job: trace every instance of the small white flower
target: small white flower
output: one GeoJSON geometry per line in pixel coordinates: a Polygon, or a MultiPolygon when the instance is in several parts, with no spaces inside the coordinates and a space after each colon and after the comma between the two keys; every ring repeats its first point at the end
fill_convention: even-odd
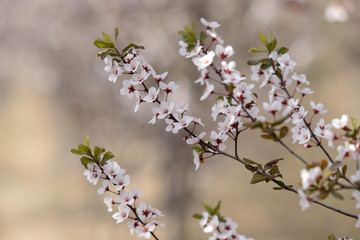
{"type": "Polygon", "coordinates": [[[306,169],[302,169],[301,174],[302,184],[302,188],[305,190],[315,181],[320,177],[322,176],[322,171],[320,167],[318,166],[315,167],[308,170],[306,169]]]}
{"type": "Polygon", "coordinates": [[[179,86],[174,83],[176,82],[172,81],[167,84],[163,82],[161,82],[159,83],[160,89],[164,91],[165,92],[167,93],[165,94],[171,94],[175,92],[178,88],[179,86]]]}
{"type": "Polygon", "coordinates": [[[322,103],[315,104],[312,100],[310,103],[312,110],[313,108],[314,114],[322,114],[327,113],[328,110],[324,109],[323,110],[324,106],[322,103]]]}
{"type": "Polygon", "coordinates": [[[307,197],[303,191],[302,190],[298,190],[298,193],[300,197],[300,199],[299,203],[301,207],[302,211],[304,211],[308,208],[310,207],[310,203],[307,198],[307,197]]]}
{"type": "Polygon", "coordinates": [[[118,208],[118,212],[112,215],[114,216],[112,216],[116,221],[117,219],[117,223],[123,222],[126,218],[127,219],[130,212],[130,208],[128,206],[124,205],[119,205],[118,208]]]}
{"type": "Polygon", "coordinates": [[[281,102],[276,100],[274,101],[270,104],[271,103],[264,102],[263,105],[264,110],[272,114],[273,115],[275,115],[280,109],[281,111],[282,106],[281,102]]]}
{"type": "Polygon", "coordinates": [[[107,180],[103,180],[102,183],[102,187],[97,190],[98,195],[101,195],[105,193],[108,189],[108,182],[107,180]]]}
{"type": "Polygon", "coordinates": [[[330,130],[332,126],[330,125],[332,124],[325,124],[325,123],[324,119],[320,119],[318,123],[317,122],[317,126],[314,131],[314,134],[320,137],[325,138],[325,130],[330,130]]]}
{"type": "Polygon", "coordinates": [[[291,59],[289,54],[287,53],[284,54],[277,58],[277,61],[280,65],[280,67],[285,68],[287,68],[292,71],[297,64],[297,63],[292,60],[291,59]]]}
{"type": "Polygon", "coordinates": [[[214,89],[215,89],[214,85],[210,83],[206,80],[206,88],[204,90],[203,94],[200,99],[202,101],[206,99],[210,94],[212,94],[214,89]]]}
{"type": "Polygon", "coordinates": [[[211,64],[212,64],[215,54],[212,50],[205,55],[206,56],[198,57],[194,57],[192,60],[195,66],[196,65],[198,69],[198,71],[199,71],[203,70],[211,64]]]}
{"type": "Polygon", "coordinates": [[[220,57],[222,59],[228,58],[232,56],[234,54],[234,50],[233,50],[232,46],[228,46],[224,48],[223,45],[219,44],[218,44],[215,49],[215,51],[216,55],[220,57]]]}
{"type": "Polygon", "coordinates": [[[295,80],[299,86],[299,84],[304,84],[309,85],[310,83],[311,82],[307,81],[306,76],[305,74],[301,74],[293,73],[293,75],[291,76],[293,80],[295,80]]]}
{"type": "Polygon", "coordinates": [[[356,228],[360,228],[360,213],[358,216],[358,219],[355,225],[356,228]]]}
{"type": "Polygon", "coordinates": [[[217,215],[214,215],[209,223],[207,223],[206,227],[202,230],[206,233],[210,233],[214,232],[214,230],[218,227],[219,223],[219,220],[217,215]]]}
{"type": "Polygon", "coordinates": [[[105,205],[108,207],[108,212],[112,212],[113,210],[113,208],[112,207],[114,203],[111,194],[109,197],[105,197],[104,200],[105,205]]]}
{"type": "Polygon", "coordinates": [[[150,88],[147,95],[143,98],[144,101],[149,102],[154,102],[156,100],[159,93],[160,89],[156,89],[155,87],[150,87],[150,88]]]}
{"type": "Polygon", "coordinates": [[[333,119],[332,122],[332,126],[337,129],[341,129],[345,128],[348,122],[348,115],[344,114],[343,114],[341,118],[342,119],[333,119]]]}
{"type": "Polygon", "coordinates": [[[200,164],[200,158],[198,152],[195,150],[193,150],[193,154],[194,158],[193,160],[195,165],[195,171],[199,168],[200,164]]]}
{"type": "Polygon", "coordinates": [[[98,182],[101,174],[101,170],[100,169],[96,164],[92,163],[88,163],[87,165],[87,169],[85,170],[83,174],[86,176],[88,181],[94,185],[96,185],[98,182]]]}
{"type": "Polygon", "coordinates": [[[352,193],[352,197],[356,200],[356,208],[359,209],[360,209],[360,191],[356,190],[355,189],[352,193]]]}
{"type": "Polygon", "coordinates": [[[215,21],[209,22],[205,19],[204,18],[200,18],[201,23],[206,27],[209,29],[214,29],[220,27],[220,24],[215,21]]]}

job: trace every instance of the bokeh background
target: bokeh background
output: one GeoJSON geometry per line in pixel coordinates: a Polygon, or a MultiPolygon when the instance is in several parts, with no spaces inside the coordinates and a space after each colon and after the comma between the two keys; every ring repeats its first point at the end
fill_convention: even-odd
{"type": "MultiPolygon", "coordinates": [[[[202,17],[220,22],[222,26],[218,31],[227,44],[234,46],[238,69],[245,74],[250,74],[246,61],[257,57],[246,51],[251,47],[260,45],[256,32],[274,33],[280,45],[289,47],[293,59],[298,63],[297,72],[306,73],[315,94],[308,98],[323,103],[330,112],[325,116],[328,121],[345,113],[360,119],[359,95],[360,85],[360,36],[359,1],[241,0],[196,0],[171,1],[166,0],[0,0],[0,7],[0,209],[0,240],[49,240],[135,239],[124,224],[116,224],[103,204],[103,197],[97,195],[96,188],[88,183],[82,174],[83,168],[77,156],[70,153],[70,149],[82,143],[87,135],[92,145],[104,146],[115,154],[117,162],[131,175],[131,187],[143,190],[142,200],[163,211],[166,228],[156,231],[161,240],[207,239],[207,235],[199,229],[197,221],[191,217],[194,212],[202,212],[201,203],[215,204],[222,199],[222,213],[239,223],[238,232],[259,240],[284,239],[325,239],[332,233],[339,237],[346,235],[359,240],[360,234],[354,227],[354,220],[313,205],[309,210],[301,212],[296,194],[272,191],[272,184],[249,185],[251,175],[240,164],[224,158],[212,158],[195,173],[190,147],[181,140],[181,134],[175,135],[165,132],[163,123],[149,126],[150,110],[141,105],[139,113],[135,114],[129,101],[118,93],[122,83],[111,84],[103,70],[104,64],[97,57],[93,41],[104,31],[112,34],[115,27],[120,29],[118,44],[123,47],[132,41],[146,47],[144,55],[158,73],[169,71],[167,79],[176,81],[181,87],[173,101],[184,103],[191,102],[190,108],[193,113],[204,118],[204,122],[211,126],[211,120],[206,120],[212,102],[198,102],[202,87],[192,85],[199,75],[193,65],[178,55],[178,30],[202,17]]],[[[243,136],[239,145],[241,156],[264,162],[281,157],[288,158],[279,165],[288,183],[298,186],[301,164],[272,142],[259,140],[259,131],[243,136]]],[[[339,203],[330,198],[327,202],[356,213],[354,199],[339,203]]],[[[316,150],[304,151],[299,148],[305,158],[316,160],[324,157],[316,150]]]]}

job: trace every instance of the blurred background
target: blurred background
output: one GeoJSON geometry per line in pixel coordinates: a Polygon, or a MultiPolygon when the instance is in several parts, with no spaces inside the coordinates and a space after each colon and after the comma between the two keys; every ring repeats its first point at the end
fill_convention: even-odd
{"type": "MultiPolygon", "coordinates": [[[[187,239],[206,239],[210,236],[202,232],[192,214],[203,211],[201,203],[214,205],[222,199],[222,213],[239,223],[238,232],[259,240],[306,239],[325,239],[332,233],[339,237],[346,235],[360,240],[359,230],[354,228],[356,221],[314,205],[304,213],[300,210],[298,197],[293,193],[272,190],[273,185],[264,183],[250,185],[251,174],[236,162],[223,158],[212,158],[195,173],[190,147],[181,140],[182,136],[164,132],[165,124],[159,122],[155,126],[147,124],[151,117],[148,107],[140,105],[140,111],[135,114],[131,103],[119,94],[121,81],[111,85],[103,69],[104,65],[96,55],[98,50],[92,43],[103,31],[112,34],[115,27],[121,29],[117,45],[124,46],[131,42],[146,46],[145,57],[158,73],[169,71],[167,81],[175,80],[181,87],[173,101],[185,104],[190,101],[191,113],[202,117],[208,126],[212,124],[208,115],[212,102],[198,102],[203,87],[192,85],[199,75],[193,65],[178,54],[178,30],[202,17],[212,21],[216,20],[223,26],[218,30],[227,45],[233,45],[238,69],[249,76],[250,72],[246,62],[259,56],[247,52],[250,47],[260,47],[257,32],[268,34],[272,30],[280,45],[289,47],[291,56],[298,64],[296,71],[306,74],[315,93],[308,99],[323,103],[329,111],[325,119],[340,118],[344,112],[360,120],[359,96],[360,84],[360,32],[359,1],[252,0],[201,0],[193,1],[147,0],[0,0],[0,163],[0,240],[63,240],[134,239],[125,224],[116,224],[103,203],[103,196],[97,196],[96,187],[89,184],[83,174],[83,168],[77,156],[70,153],[70,149],[83,142],[88,135],[92,145],[104,146],[115,154],[115,158],[131,177],[131,187],[143,190],[142,200],[161,210],[165,215],[166,230],[160,229],[156,232],[160,239],[182,240],[187,239]]],[[[302,164],[272,142],[259,140],[259,132],[255,131],[243,136],[239,145],[241,156],[264,162],[281,157],[287,158],[279,164],[287,183],[298,186],[302,164]]],[[[354,200],[338,202],[330,197],[326,202],[357,214],[354,200]]],[[[307,159],[316,160],[324,157],[315,149],[304,152],[301,146],[298,151],[307,159]]],[[[353,162],[346,160],[352,168],[353,162]]]]}

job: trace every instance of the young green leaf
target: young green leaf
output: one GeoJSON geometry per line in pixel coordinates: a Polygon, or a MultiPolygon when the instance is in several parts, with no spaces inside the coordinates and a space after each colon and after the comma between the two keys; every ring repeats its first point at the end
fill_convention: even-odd
{"type": "Polygon", "coordinates": [[[80,158],[80,160],[82,164],[83,164],[85,168],[87,168],[87,164],[93,162],[95,163],[96,162],[92,159],[88,157],[84,156],[80,158]]]}
{"type": "Polygon", "coordinates": [[[279,56],[280,55],[281,55],[286,53],[289,49],[285,47],[282,47],[277,51],[279,56]]]}
{"type": "Polygon", "coordinates": [[[111,37],[107,34],[103,32],[102,33],[103,37],[105,42],[110,43],[112,43],[113,42],[111,37]]]}
{"type": "Polygon", "coordinates": [[[119,34],[119,30],[117,26],[114,31],[115,32],[114,37],[114,44],[115,42],[116,41],[119,34]]]}
{"type": "Polygon", "coordinates": [[[71,152],[78,155],[83,155],[83,153],[76,149],[71,149],[71,152]]]}
{"type": "Polygon", "coordinates": [[[101,148],[97,146],[95,146],[94,149],[94,157],[98,162],[100,154],[104,152],[105,152],[105,148],[101,148]]]}
{"type": "Polygon", "coordinates": [[[265,47],[266,45],[268,42],[268,41],[267,37],[263,34],[259,32],[258,35],[260,40],[265,47]]]}
{"type": "Polygon", "coordinates": [[[106,161],[110,160],[110,159],[114,158],[114,155],[110,152],[106,152],[103,157],[101,161],[101,163],[102,165],[106,163],[106,161]]]}
{"type": "Polygon", "coordinates": [[[92,156],[92,152],[91,149],[84,145],[80,144],[79,146],[78,144],[78,150],[84,155],[92,156]]]}
{"type": "Polygon", "coordinates": [[[269,54],[276,48],[277,42],[276,38],[270,42],[266,44],[266,48],[267,48],[269,54]]]}
{"type": "Polygon", "coordinates": [[[204,204],[202,204],[204,208],[207,212],[209,212],[210,215],[213,215],[211,213],[213,212],[213,208],[211,206],[204,204]]]}
{"type": "Polygon", "coordinates": [[[250,184],[255,184],[263,181],[267,179],[267,177],[261,174],[255,173],[254,174],[250,182],[250,184]]]}
{"type": "Polygon", "coordinates": [[[221,201],[218,201],[218,202],[214,209],[213,210],[213,214],[211,215],[215,215],[219,214],[220,209],[221,201]]]}
{"type": "Polygon", "coordinates": [[[85,146],[90,149],[89,136],[87,136],[85,142],[85,146]]]}
{"type": "Polygon", "coordinates": [[[99,39],[98,39],[94,41],[94,45],[99,48],[112,48],[114,47],[113,43],[104,42],[103,40],[99,39]]]}
{"type": "Polygon", "coordinates": [[[194,213],[192,217],[196,219],[202,219],[203,216],[200,214],[195,213],[195,215],[194,213]]]}
{"type": "Polygon", "coordinates": [[[248,52],[265,52],[267,51],[263,49],[259,49],[257,48],[253,47],[249,49],[248,52]]]}

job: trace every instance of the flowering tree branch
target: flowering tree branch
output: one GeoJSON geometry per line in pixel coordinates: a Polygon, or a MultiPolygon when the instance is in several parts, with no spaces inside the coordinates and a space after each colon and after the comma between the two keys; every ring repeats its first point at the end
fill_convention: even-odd
{"type": "MultiPolygon", "coordinates": [[[[322,103],[310,102],[312,115],[303,104],[303,99],[314,92],[310,88],[302,86],[310,84],[305,75],[294,72],[297,64],[291,58],[286,47],[277,48],[277,39],[258,33],[263,48],[251,48],[250,52],[258,52],[266,54],[264,58],[248,61],[252,71],[251,82],[236,69],[236,62],[227,60],[235,53],[231,46],[225,46],[223,41],[215,29],[221,25],[216,22],[209,22],[202,18],[201,22],[207,30],[198,32],[195,23],[178,32],[181,36],[179,55],[191,60],[201,75],[195,82],[205,87],[200,100],[205,100],[213,96],[218,96],[211,110],[211,117],[218,127],[210,132],[210,136],[206,138],[207,131],[198,131],[200,127],[205,128],[202,120],[189,114],[189,104],[182,106],[170,101],[169,96],[175,93],[179,87],[174,81],[166,82],[167,71],[159,75],[140,53],[145,48],[132,43],[120,50],[114,45],[119,32],[116,28],[114,40],[107,34],[103,32],[103,39],[97,39],[94,43],[98,48],[106,49],[97,54],[106,64],[104,69],[109,75],[109,81],[115,83],[120,76],[125,76],[120,93],[135,103],[135,112],[145,103],[152,105],[152,119],[148,122],[153,125],[159,120],[164,120],[167,125],[165,130],[176,134],[180,131],[186,131],[184,141],[193,147],[195,171],[208,159],[216,155],[221,155],[237,161],[254,175],[249,183],[272,182],[276,184],[275,190],[286,190],[300,195],[300,206],[304,210],[310,207],[310,203],[314,203],[341,214],[358,220],[354,226],[360,227],[360,216],[334,207],[321,201],[330,196],[340,199],[344,198],[340,191],[346,189],[353,189],[353,198],[357,201],[356,208],[360,209],[360,172],[359,168],[360,152],[360,128],[355,119],[351,118],[352,127],[348,126],[348,115],[343,115],[341,119],[333,119],[331,124],[326,124],[324,119],[320,119],[313,128],[312,123],[316,117],[327,112],[322,103]],[[279,164],[285,158],[280,158],[269,161],[264,164],[244,157],[240,157],[238,143],[242,132],[259,128],[261,132],[261,138],[278,143],[293,156],[304,164],[305,168],[300,171],[301,182],[299,190],[281,180],[283,176],[280,171],[279,164]],[[298,144],[308,148],[319,147],[328,160],[312,161],[306,160],[294,151],[284,139],[290,135],[293,140],[292,144],[298,144]],[[342,161],[347,158],[354,160],[356,169],[350,180],[346,175],[348,166],[342,161]],[[269,89],[267,96],[268,101],[260,99],[255,91],[256,87],[269,89]],[[338,155],[334,159],[325,148],[323,140],[327,140],[329,148],[337,146],[338,155]],[[226,152],[226,142],[230,139],[234,141],[234,154],[226,152]],[[332,128],[342,133],[334,132],[332,128]]],[[[104,180],[101,192],[109,191],[120,196],[119,202],[107,199],[106,204],[118,204],[119,212],[112,216],[119,222],[128,218],[134,221],[128,223],[131,234],[135,233],[140,237],[157,238],[154,233],[155,226],[162,225],[156,217],[163,215],[158,211],[143,203],[136,207],[134,197],[128,197],[130,202],[123,204],[123,195],[136,193],[126,193],[123,173],[119,167],[114,168],[122,173],[115,176],[107,172],[110,165],[109,154],[99,155],[99,148],[95,147],[93,156],[88,143],[72,150],[75,154],[88,155],[80,159],[87,169],[84,173],[93,184],[102,175],[104,180]],[[118,192],[111,191],[106,182],[112,183],[118,192]],[[122,182],[113,179],[122,178],[122,182]],[[131,211],[134,216],[128,217],[131,211]]],[[[210,239],[247,239],[236,233],[236,225],[231,219],[222,217],[219,212],[220,202],[215,208],[204,205],[206,211],[201,215],[196,215],[204,232],[214,234],[210,239]]]]}

